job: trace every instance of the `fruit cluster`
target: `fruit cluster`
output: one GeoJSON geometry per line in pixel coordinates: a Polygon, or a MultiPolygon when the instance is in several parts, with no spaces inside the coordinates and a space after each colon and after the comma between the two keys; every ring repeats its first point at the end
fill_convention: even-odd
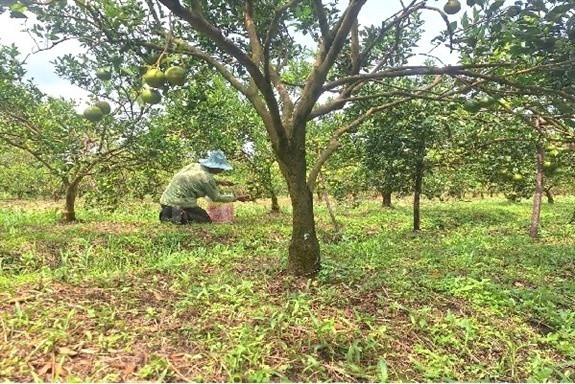
{"type": "Polygon", "coordinates": [[[94,104],[88,107],[83,111],[83,116],[88,120],[92,122],[96,122],[102,119],[103,117],[111,112],[111,107],[109,103],[105,101],[99,101],[94,104]]]}
{"type": "Polygon", "coordinates": [[[143,101],[150,104],[156,104],[160,102],[162,98],[160,91],[156,88],[160,88],[164,86],[166,82],[172,86],[180,86],[184,84],[186,80],[186,72],[181,66],[171,66],[164,72],[157,68],[151,68],[144,74],[143,79],[148,86],[142,89],[140,95],[143,101]]]}
{"type": "MultiPolygon", "coordinates": [[[[153,67],[147,70],[143,76],[143,81],[145,85],[138,94],[143,102],[150,104],[156,104],[161,101],[162,95],[158,88],[163,88],[167,85],[172,86],[180,86],[186,83],[186,71],[181,66],[173,65],[168,68],[164,72],[157,67],[158,58],[153,67]]],[[[103,117],[111,112],[111,107],[109,103],[105,101],[99,101],[94,104],[87,107],[83,112],[83,116],[88,120],[92,122],[100,121],[103,117]]],[[[95,74],[96,78],[103,81],[108,81],[112,79],[112,67],[102,67],[97,70],[95,74]]],[[[125,73],[131,74],[130,71],[125,73]]]]}

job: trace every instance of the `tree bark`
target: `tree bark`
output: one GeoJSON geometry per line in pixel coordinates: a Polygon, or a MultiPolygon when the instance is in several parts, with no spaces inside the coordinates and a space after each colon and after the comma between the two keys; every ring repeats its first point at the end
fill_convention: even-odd
{"type": "Polygon", "coordinates": [[[554,197],[551,191],[551,187],[547,187],[549,188],[544,188],[544,192],[546,196],[548,204],[554,204],[554,197]]]}
{"type": "Polygon", "coordinates": [[[381,190],[382,200],[382,207],[385,208],[390,208],[391,206],[391,201],[392,193],[390,189],[386,188],[386,189],[381,190]]]}
{"type": "Polygon", "coordinates": [[[278,213],[280,212],[280,208],[277,195],[276,195],[275,191],[272,191],[271,194],[271,212],[274,213],[278,213]]]}
{"type": "Polygon", "coordinates": [[[265,176],[264,180],[269,194],[271,199],[271,213],[280,213],[280,208],[276,191],[274,187],[272,173],[271,168],[271,164],[265,168],[265,176]]]}
{"type": "MultiPolygon", "coordinates": [[[[313,205],[313,194],[307,183],[306,176],[306,166],[305,151],[292,148],[280,154],[282,158],[279,162],[281,170],[288,184],[288,189],[292,205],[292,236],[289,247],[288,262],[288,268],[293,275],[304,277],[313,277],[320,271],[320,250],[319,243],[316,232],[313,205]]],[[[305,148],[303,145],[298,148],[305,148]]]]}
{"type": "Polygon", "coordinates": [[[424,169],[424,164],[423,159],[419,159],[416,165],[415,172],[414,189],[413,212],[413,231],[420,231],[421,227],[420,208],[420,201],[422,190],[423,177],[424,169]]]}
{"type": "Polygon", "coordinates": [[[339,235],[341,229],[339,223],[338,223],[334,213],[329,199],[329,195],[326,189],[325,191],[324,189],[323,194],[324,200],[326,204],[326,207],[328,211],[330,218],[334,227],[335,232],[339,235]]]}
{"type": "Polygon", "coordinates": [[[535,240],[538,236],[538,232],[540,220],[541,204],[543,192],[543,174],[544,150],[542,146],[538,145],[537,147],[536,164],[537,169],[536,176],[535,190],[533,204],[530,229],[529,232],[531,238],[535,240]]]}
{"type": "Polygon", "coordinates": [[[80,180],[75,180],[72,182],[66,184],[65,193],[65,201],[64,210],[61,215],[62,221],[67,222],[71,222],[76,220],[75,209],[75,203],[78,192],[78,188],[80,180]]]}

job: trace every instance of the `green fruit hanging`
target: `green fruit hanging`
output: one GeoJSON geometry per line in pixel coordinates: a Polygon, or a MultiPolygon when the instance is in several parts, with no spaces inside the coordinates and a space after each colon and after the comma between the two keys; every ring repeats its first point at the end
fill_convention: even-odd
{"type": "Polygon", "coordinates": [[[444,12],[450,15],[452,15],[458,13],[461,9],[461,5],[459,1],[457,0],[450,0],[445,4],[444,8],[444,12]]]}
{"type": "Polygon", "coordinates": [[[480,110],[481,106],[479,103],[473,100],[469,100],[464,103],[464,109],[468,112],[472,113],[476,113],[480,110]]]}
{"type": "Polygon", "coordinates": [[[140,95],[143,101],[149,104],[156,104],[160,102],[162,98],[161,94],[158,90],[149,88],[144,88],[146,89],[143,89],[140,95]]]}
{"type": "Polygon", "coordinates": [[[160,70],[155,68],[152,68],[145,73],[143,77],[145,83],[149,85],[150,87],[157,88],[161,87],[165,82],[166,81],[166,77],[164,73],[160,70]]]}
{"type": "Polygon", "coordinates": [[[111,69],[108,67],[104,67],[106,68],[101,68],[96,71],[96,77],[101,80],[105,80],[106,81],[111,79],[111,69]]]}
{"type": "Polygon", "coordinates": [[[105,101],[99,101],[94,105],[97,107],[101,110],[104,115],[108,115],[111,111],[111,107],[109,103],[105,101]]]}
{"type": "Polygon", "coordinates": [[[102,119],[104,115],[104,114],[101,109],[96,106],[88,106],[83,112],[83,116],[88,120],[92,122],[96,122],[102,119]]]}
{"type": "Polygon", "coordinates": [[[173,86],[180,86],[184,84],[186,80],[186,73],[184,69],[182,67],[178,66],[172,66],[167,69],[165,73],[165,76],[169,84],[173,86]]]}
{"type": "Polygon", "coordinates": [[[521,12],[521,7],[515,5],[510,7],[509,7],[506,12],[506,15],[509,17],[513,17],[518,16],[521,12]]]}

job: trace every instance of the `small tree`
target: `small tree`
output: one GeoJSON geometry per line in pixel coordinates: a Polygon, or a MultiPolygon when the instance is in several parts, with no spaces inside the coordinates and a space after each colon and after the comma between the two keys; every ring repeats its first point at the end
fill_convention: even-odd
{"type": "Polygon", "coordinates": [[[393,192],[405,193],[410,190],[413,194],[413,230],[418,231],[421,227],[420,202],[423,191],[424,175],[431,170],[433,163],[429,161],[428,152],[433,148],[445,143],[447,139],[447,134],[452,127],[444,127],[446,123],[444,106],[436,102],[430,101],[416,100],[404,103],[387,113],[380,115],[374,115],[372,119],[372,128],[364,133],[365,156],[363,163],[370,181],[382,195],[384,207],[388,203],[393,192]]]}
{"type": "Polygon", "coordinates": [[[76,217],[75,206],[80,184],[85,177],[96,174],[104,164],[107,169],[145,163],[151,165],[151,156],[143,156],[137,153],[138,146],[146,140],[148,136],[154,136],[155,140],[148,140],[148,146],[152,141],[157,148],[162,146],[162,137],[153,127],[147,126],[142,112],[133,117],[107,115],[95,124],[77,113],[75,104],[62,98],[55,98],[45,95],[30,81],[24,80],[25,71],[18,59],[18,52],[16,48],[0,47],[0,92],[2,100],[0,104],[0,140],[4,143],[28,152],[51,174],[60,179],[65,191],[65,203],[62,217],[63,221],[74,221],[76,217]]]}

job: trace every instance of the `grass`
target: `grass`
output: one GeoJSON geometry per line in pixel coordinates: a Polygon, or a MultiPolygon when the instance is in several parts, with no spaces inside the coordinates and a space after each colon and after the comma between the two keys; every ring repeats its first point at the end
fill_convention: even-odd
{"type": "Polygon", "coordinates": [[[177,226],[157,223],[157,205],[132,203],[115,213],[80,210],[83,221],[74,225],[57,223],[58,213],[53,204],[41,202],[4,202],[0,211],[0,379],[15,381],[64,381],[68,382],[167,381],[251,382],[282,381],[378,382],[393,381],[573,381],[575,376],[575,226],[566,224],[575,206],[575,198],[559,197],[555,205],[543,205],[541,239],[535,243],[526,236],[530,214],[529,201],[511,205],[501,200],[423,204],[423,232],[412,233],[410,206],[404,201],[391,210],[381,210],[377,202],[365,202],[356,208],[337,207],[336,215],[344,227],[341,236],[335,237],[324,205],[317,206],[318,234],[322,242],[323,268],[316,280],[295,279],[284,273],[291,218],[288,212],[274,216],[267,214],[267,206],[251,203],[237,205],[235,224],[177,226]]]}

